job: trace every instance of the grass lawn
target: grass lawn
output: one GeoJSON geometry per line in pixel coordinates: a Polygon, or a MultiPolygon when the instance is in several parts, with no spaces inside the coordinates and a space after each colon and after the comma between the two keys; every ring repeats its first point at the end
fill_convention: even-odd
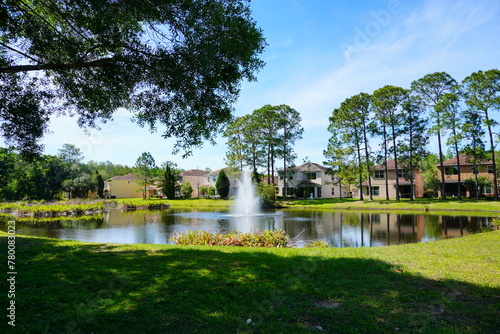
{"type": "MultiPolygon", "coordinates": [[[[483,200],[478,201],[469,199],[461,201],[449,199],[450,200],[428,199],[417,199],[413,201],[406,199],[402,199],[401,201],[389,200],[360,201],[356,199],[347,198],[341,200],[337,199],[291,200],[280,200],[276,203],[281,206],[293,209],[346,209],[369,210],[418,211],[477,211],[500,212],[500,201],[498,202],[483,200]]],[[[172,200],[160,199],[152,199],[145,202],[166,202],[171,204],[172,208],[213,208],[227,210],[232,206],[233,200],[205,199],[176,199],[172,200]]],[[[119,199],[113,200],[119,203],[141,203],[145,200],[140,199],[119,199]]]]}
{"type": "Polygon", "coordinates": [[[142,203],[167,203],[171,204],[171,208],[208,208],[229,209],[233,203],[233,201],[227,200],[201,199],[176,199],[172,200],[164,199],[150,199],[144,200],[140,198],[135,198],[133,199],[117,199],[111,200],[116,202],[119,204],[127,203],[140,205],[142,203]]]}
{"type": "MultiPolygon", "coordinates": [[[[98,244],[16,236],[16,326],[13,332],[22,333],[331,333],[500,333],[500,230],[461,238],[426,243],[374,248],[352,248],[290,249],[189,246],[98,244]]],[[[2,285],[5,289],[2,295],[4,318],[2,328],[6,328],[7,285],[2,285]]],[[[7,248],[7,233],[0,232],[0,246],[5,255],[7,248]]]]}
{"type": "Polygon", "coordinates": [[[331,209],[357,209],[361,210],[365,209],[376,210],[403,210],[426,211],[451,211],[455,210],[464,211],[487,211],[500,212],[500,201],[496,202],[495,201],[466,199],[461,201],[450,199],[446,200],[434,199],[418,199],[411,201],[408,199],[401,199],[400,201],[390,200],[388,201],[384,200],[362,201],[350,199],[329,199],[301,200],[283,201],[277,202],[285,206],[291,208],[331,209]]]}
{"type": "MultiPolygon", "coordinates": [[[[386,201],[385,200],[363,201],[348,198],[343,200],[335,199],[293,200],[278,200],[278,205],[292,209],[320,209],[339,210],[344,209],[367,210],[417,211],[471,211],[500,212],[500,202],[484,200],[477,201],[468,199],[461,201],[456,200],[422,199],[418,199],[411,201],[407,199],[403,199],[399,202],[394,200],[386,201]]],[[[172,200],[162,199],[157,199],[127,198],[129,199],[97,200],[63,201],[53,204],[32,204],[24,202],[8,203],[0,203],[0,212],[8,210],[20,210],[23,212],[55,212],[56,209],[60,211],[90,210],[96,208],[101,211],[104,203],[107,205],[115,203],[119,206],[123,204],[141,205],[170,204],[172,208],[214,209],[229,210],[234,202],[231,200],[209,199],[176,199],[172,200]]]]}

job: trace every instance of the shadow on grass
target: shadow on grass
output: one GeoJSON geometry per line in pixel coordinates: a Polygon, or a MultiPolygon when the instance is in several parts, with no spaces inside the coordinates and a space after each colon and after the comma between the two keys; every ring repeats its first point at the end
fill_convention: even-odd
{"type": "MultiPolygon", "coordinates": [[[[433,281],[402,272],[386,262],[369,259],[349,258],[327,259],[317,256],[307,256],[307,250],[285,254],[305,254],[294,256],[279,256],[264,250],[247,251],[166,247],[153,247],[150,251],[95,244],[68,246],[49,239],[17,238],[16,331],[22,333],[303,333],[317,332],[338,333],[405,333],[420,332],[499,333],[499,289],[485,288],[457,281],[433,281]]],[[[5,248],[6,238],[1,237],[1,244],[5,248]]]]}

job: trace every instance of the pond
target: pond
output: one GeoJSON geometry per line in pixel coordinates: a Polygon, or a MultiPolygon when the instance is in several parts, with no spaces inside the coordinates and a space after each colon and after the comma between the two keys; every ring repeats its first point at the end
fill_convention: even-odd
{"type": "MultiPolygon", "coordinates": [[[[308,242],[322,240],[334,247],[368,247],[423,242],[467,235],[481,232],[491,224],[491,217],[452,215],[418,214],[400,214],[384,212],[355,211],[351,210],[345,211],[283,210],[269,211],[259,216],[247,217],[233,216],[226,212],[173,209],[162,211],[123,212],[118,209],[109,209],[99,218],[51,221],[16,221],[16,234],[93,242],[120,243],[172,244],[172,239],[175,233],[199,230],[207,230],[224,233],[236,231],[245,232],[282,229],[294,239],[297,247],[302,247],[308,242]]],[[[7,231],[6,218],[0,218],[0,230],[7,231]]]]}

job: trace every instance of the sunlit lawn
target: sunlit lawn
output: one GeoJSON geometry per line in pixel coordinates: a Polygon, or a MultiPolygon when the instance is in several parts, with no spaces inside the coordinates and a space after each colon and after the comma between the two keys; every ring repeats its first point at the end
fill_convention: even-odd
{"type": "Polygon", "coordinates": [[[280,201],[281,204],[288,207],[297,208],[332,209],[365,209],[398,210],[416,210],[420,211],[425,210],[475,210],[496,211],[500,212],[500,202],[485,200],[479,200],[465,199],[461,201],[454,199],[441,200],[439,199],[418,199],[411,201],[408,199],[401,199],[400,201],[392,200],[375,200],[371,201],[369,200],[361,201],[357,199],[347,198],[349,199],[323,199],[280,201]]]}
{"type": "MultiPolygon", "coordinates": [[[[387,201],[385,200],[361,201],[357,199],[347,198],[341,200],[337,199],[308,199],[278,200],[277,205],[281,207],[307,209],[345,209],[368,210],[387,210],[440,211],[479,211],[500,212],[500,202],[485,200],[478,201],[470,199],[459,201],[455,199],[442,200],[436,199],[417,199],[413,201],[406,199],[399,201],[391,200],[387,201]]],[[[176,199],[172,200],[164,199],[123,198],[103,201],[107,206],[115,203],[119,205],[126,203],[136,205],[167,203],[173,208],[185,208],[202,209],[207,208],[214,209],[227,210],[231,208],[233,204],[234,200],[208,199],[176,199]]],[[[52,204],[44,203],[34,204],[29,202],[29,207],[25,207],[28,202],[0,203],[0,211],[7,208],[36,211],[52,211],[56,208],[63,210],[79,209],[83,206],[102,206],[102,201],[93,199],[92,200],[70,201],[60,201],[56,207],[52,204]]]]}
{"type": "MultiPolygon", "coordinates": [[[[286,249],[152,245],[123,245],[87,243],[25,237],[16,237],[17,284],[16,290],[16,333],[316,333],[497,333],[500,326],[500,231],[448,240],[397,246],[369,248],[286,249]]],[[[2,232],[0,240],[2,249],[7,250],[6,234],[2,232]]],[[[5,292],[2,304],[7,305],[5,292]]]]}

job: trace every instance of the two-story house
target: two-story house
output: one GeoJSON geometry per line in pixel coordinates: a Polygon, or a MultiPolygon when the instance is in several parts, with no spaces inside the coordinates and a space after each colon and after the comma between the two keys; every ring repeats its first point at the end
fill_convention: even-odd
{"type": "MultiPolygon", "coordinates": [[[[412,193],[414,198],[419,198],[424,196],[424,184],[421,171],[415,168],[412,172],[403,170],[402,166],[398,166],[398,170],[396,172],[395,163],[395,159],[387,160],[387,172],[388,194],[390,199],[395,199],[397,191],[396,188],[396,177],[398,178],[399,186],[399,192],[400,198],[409,198],[412,193]],[[411,183],[410,177],[414,178],[411,183]]],[[[386,169],[384,164],[380,164],[373,167],[373,172],[370,176],[372,195],[373,198],[380,199],[386,199],[386,169]]],[[[368,181],[365,181],[359,186],[364,196],[369,196],[369,185],[368,181]]]]}
{"type": "Polygon", "coordinates": [[[191,196],[191,198],[195,198],[200,197],[199,189],[207,183],[206,180],[205,176],[207,173],[207,171],[195,169],[190,170],[179,173],[179,183],[181,184],[186,182],[190,182],[192,189],[193,187],[193,192],[191,196]]]}
{"type": "MultiPolygon", "coordinates": [[[[143,196],[144,188],[139,183],[136,178],[133,174],[129,174],[121,176],[115,176],[106,180],[104,189],[105,197],[122,198],[142,198],[143,196]]],[[[155,185],[151,184],[146,187],[146,197],[149,197],[161,194],[161,189],[155,185]]]]}
{"type": "MultiPolygon", "coordinates": [[[[491,160],[478,163],[474,163],[472,158],[464,154],[459,156],[458,164],[456,157],[450,159],[443,162],[443,165],[445,173],[445,188],[446,196],[458,196],[458,187],[460,186],[462,196],[471,197],[475,197],[475,186],[467,185],[467,180],[473,181],[469,183],[475,183],[475,176],[486,178],[491,184],[485,184],[482,190],[482,195],[493,195],[492,185],[493,177],[493,163],[491,160]],[[459,167],[460,164],[460,178],[461,184],[458,183],[459,167]]],[[[442,178],[441,173],[441,165],[438,163],[438,178],[440,182],[442,178]]],[[[441,190],[438,193],[442,197],[441,190]]]]}
{"type": "Polygon", "coordinates": [[[338,178],[327,173],[328,168],[315,163],[308,162],[297,167],[292,167],[286,170],[286,174],[283,169],[278,171],[279,178],[278,185],[278,191],[280,196],[283,196],[285,183],[284,177],[286,177],[287,191],[287,196],[294,196],[298,198],[329,198],[350,197],[349,187],[340,183],[338,178]]]}
{"type": "MultiPolygon", "coordinates": [[[[204,184],[203,184],[199,186],[207,187],[211,187],[216,188],[216,184],[219,174],[220,173],[222,169],[220,169],[209,173],[205,173],[203,177],[204,177],[205,181],[204,184]]],[[[238,184],[237,180],[229,175],[228,176],[227,169],[228,168],[224,168],[226,175],[228,178],[230,182],[230,186],[229,195],[227,196],[231,197],[236,196],[238,184]]],[[[216,196],[218,196],[217,191],[216,192],[216,196]]]]}

